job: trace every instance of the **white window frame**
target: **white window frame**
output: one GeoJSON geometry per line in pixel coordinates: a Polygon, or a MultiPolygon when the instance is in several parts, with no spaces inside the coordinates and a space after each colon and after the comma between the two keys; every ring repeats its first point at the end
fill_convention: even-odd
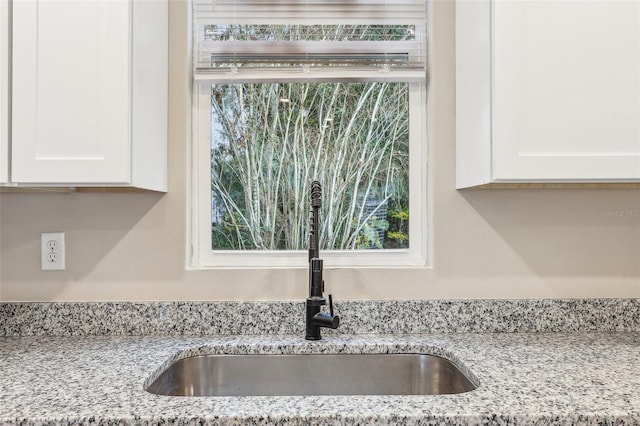
{"type": "MultiPolygon", "coordinates": [[[[192,83],[192,130],[189,156],[190,162],[188,209],[187,269],[193,270],[214,269],[237,269],[308,268],[308,252],[304,250],[297,251],[279,250],[212,250],[211,245],[211,149],[211,89],[210,84],[192,83]]],[[[427,225],[431,223],[429,207],[431,194],[427,165],[427,82],[409,82],[409,249],[335,250],[321,250],[321,256],[325,261],[325,269],[342,268],[366,268],[427,267],[428,248],[432,239],[427,225]]]]}

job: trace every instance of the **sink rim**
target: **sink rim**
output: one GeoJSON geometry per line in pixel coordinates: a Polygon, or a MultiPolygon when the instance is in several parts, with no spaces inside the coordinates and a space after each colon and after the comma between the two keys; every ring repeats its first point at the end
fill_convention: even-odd
{"type": "Polygon", "coordinates": [[[143,385],[143,390],[149,394],[164,397],[187,397],[191,398],[216,397],[232,398],[237,397],[276,397],[341,396],[339,397],[360,395],[373,396],[413,396],[456,395],[470,392],[479,388],[481,384],[476,375],[456,356],[440,348],[436,350],[403,350],[393,351],[384,349],[380,350],[347,352],[337,349],[333,351],[308,351],[299,352],[287,351],[282,347],[276,348],[284,351],[270,352],[259,351],[255,352],[250,350],[239,353],[235,351],[231,352],[219,352],[223,348],[209,347],[200,347],[198,348],[186,349],[179,352],[170,357],[148,375],[143,385]],[[301,357],[309,355],[318,356],[328,355],[338,356],[371,355],[390,356],[394,355],[423,356],[438,358],[449,363],[458,370],[460,374],[470,382],[473,388],[461,392],[447,393],[403,394],[368,393],[362,394],[309,394],[243,395],[172,395],[154,392],[149,389],[158,378],[177,363],[191,358],[224,357],[266,356],[270,357],[287,356],[301,357]]]}

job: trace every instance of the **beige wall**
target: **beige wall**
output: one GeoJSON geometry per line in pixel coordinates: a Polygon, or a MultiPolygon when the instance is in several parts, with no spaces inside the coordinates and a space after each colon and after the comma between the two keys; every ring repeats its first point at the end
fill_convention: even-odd
{"type": "MultiPolygon", "coordinates": [[[[514,298],[579,297],[640,297],[640,189],[583,189],[455,190],[454,79],[453,47],[454,2],[441,0],[434,3],[434,38],[429,123],[433,226],[433,268],[408,270],[332,270],[326,272],[327,287],[340,299],[514,298]]],[[[142,193],[0,194],[0,301],[33,300],[302,300],[307,288],[306,269],[233,271],[185,271],[187,150],[190,106],[186,46],[186,7],[184,1],[170,1],[170,51],[169,190],[168,194],[142,193]],[[67,232],[67,271],[40,272],[39,247],[40,232],[67,232]]]]}

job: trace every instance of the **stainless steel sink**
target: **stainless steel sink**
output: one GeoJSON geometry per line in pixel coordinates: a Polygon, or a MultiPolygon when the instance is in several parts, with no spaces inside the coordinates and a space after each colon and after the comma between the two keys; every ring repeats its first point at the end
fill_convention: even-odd
{"type": "Polygon", "coordinates": [[[175,361],[158,376],[145,390],[155,394],[177,396],[260,396],[279,395],[283,396],[306,395],[425,395],[462,393],[476,389],[476,385],[449,360],[440,357],[422,354],[315,354],[311,355],[210,355],[186,358],[175,361]]]}

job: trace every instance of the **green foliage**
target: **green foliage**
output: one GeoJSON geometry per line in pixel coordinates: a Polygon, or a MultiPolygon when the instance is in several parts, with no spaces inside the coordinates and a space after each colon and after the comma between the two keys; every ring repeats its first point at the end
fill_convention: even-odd
{"type": "Polygon", "coordinates": [[[408,210],[394,210],[389,213],[391,218],[396,219],[402,221],[408,221],[409,217],[409,213],[408,210]]]}
{"type": "Polygon", "coordinates": [[[409,231],[408,227],[409,223],[409,213],[408,208],[397,208],[389,212],[389,229],[386,236],[389,241],[388,248],[407,248],[409,245],[409,231]]]}
{"type": "Polygon", "coordinates": [[[384,241],[384,237],[380,237],[382,233],[388,229],[389,225],[388,221],[384,219],[379,219],[374,215],[370,220],[366,222],[356,240],[356,248],[360,250],[376,248],[381,249],[385,247],[383,245],[384,241]]]}

